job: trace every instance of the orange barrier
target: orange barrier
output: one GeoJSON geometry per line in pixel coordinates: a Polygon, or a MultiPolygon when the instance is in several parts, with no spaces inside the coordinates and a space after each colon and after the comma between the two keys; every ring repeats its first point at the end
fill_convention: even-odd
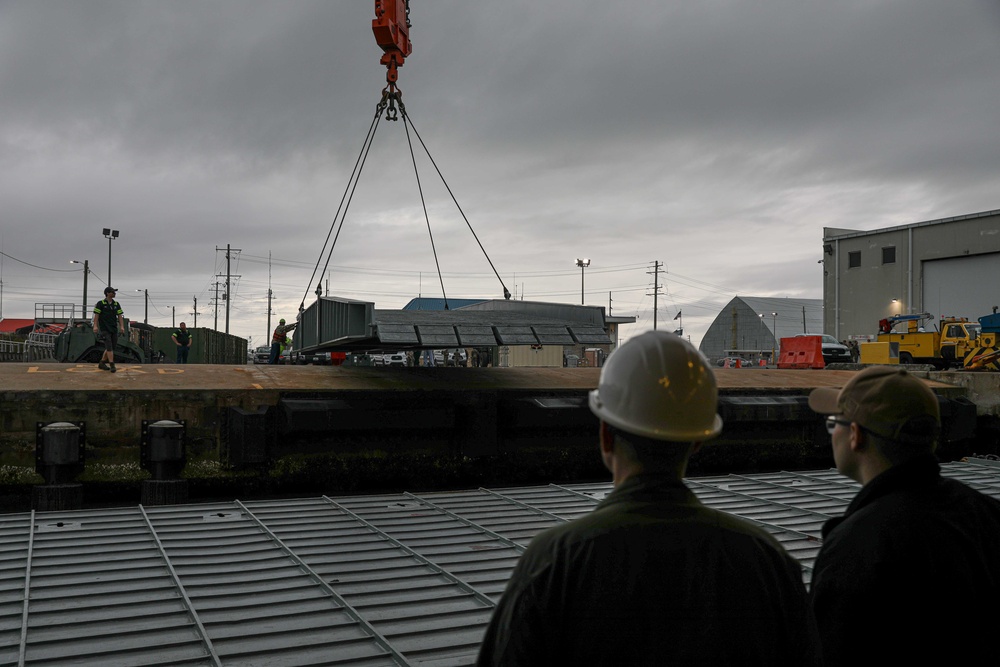
{"type": "Polygon", "coordinates": [[[777,365],[779,369],[823,369],[825,365],[822,354],[822,340],[820,336],[800,336],[780,339],[780,351],[777,365]]]}

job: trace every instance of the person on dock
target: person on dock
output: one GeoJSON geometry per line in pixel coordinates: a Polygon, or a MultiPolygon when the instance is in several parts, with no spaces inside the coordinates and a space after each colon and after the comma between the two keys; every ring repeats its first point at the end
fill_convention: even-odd
{"type": "Polygon", "coordinates": [[[99,370],[108,370],[113,373],[117,371],[114,359],[114,352],[119,336],[125,333],[122,307],[115,299],[117,289],[109,285],[104,290],[104,299],[98,301],[93,310],[93,319],[92,326],[98,341],[104,345],[104,351],[98,364],[99,370]]]}
{"type": "Polygon", "coordinates": [[[187,364],[189,353],[193,340],[191,332],[187,328],[185,322],[180,322],[179,327],[171,336],[176,346],[176,363],[181,364],[187,364]]]}
{"type": "Polygon", "coordinates": [[[286,321],[282,318],[273,333],[272,340],[271,349],[268,363],[273,365],[277,363],[283,348],[287,346],[288,340],[288,333],[296,328],[297,322],[286,325],[286,321]]]}
{"type": "Polygon", "coordinates": [[[941,428],[939,400],[924,381],[896,367],[876,366],[858,373],[840,389],[816,388],[809,395],[809,406],[826,417],[836,469],[863,486],[841,517],[828,520],[822,528],[823,543],[815,562],[811,582],[811,598],[820,636],[825,666],[872,664],[990,664],[996,660],[995,649],[988,640],[1000,623],[1000,502],[958,481],[944,478],[934,453],[941,428]]]}
{"type": "Polygon", "coordinates": [[[613,479],[613,490],[588,514],[535,535],[518,562],[491,619],[478,655],[478,665],[813,665],[818,664],[818,646],[800,566],[767,531],[731,515],[705,506],[683,482],[688,460],[702,443],[718,435],[723,423],[717,412],[717,383],[703,356],[686,340],[664,331],[651,331],[631,339],[607,358],[597,388],[589,394],[589,407],[599,419],[599,452],[613,479]]]}

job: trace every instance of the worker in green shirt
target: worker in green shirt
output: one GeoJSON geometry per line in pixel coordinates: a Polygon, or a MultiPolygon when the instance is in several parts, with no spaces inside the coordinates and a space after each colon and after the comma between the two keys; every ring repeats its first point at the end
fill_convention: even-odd
{"type": "Polygon", "coordinates": [[[188,354],[193,341],[191,332],[187,328],[185,322],[180,322],[179,328],[173,333],[171,337],[177,347],[176,363],[185,365],[188,361],[188,354]]]}
{"type": "Polygon", "coordinates": [[[108,285],[104,290],[105,298],[95,304],[92,327],[99,342],[103,343],[105,349],[97,367],[102,370],[110,370],[113,374],[117,370],[114,361],[114,350],[117,343],[119,334],[124,335],[125,331],[124,326],[123,311],[120,304],[115,300],[117,289],[108,285]]]}

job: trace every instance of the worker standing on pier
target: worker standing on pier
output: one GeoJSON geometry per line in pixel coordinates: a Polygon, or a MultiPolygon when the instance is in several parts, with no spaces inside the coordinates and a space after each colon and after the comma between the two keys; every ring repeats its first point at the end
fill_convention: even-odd
{"type": "Polygon", "coordinates": [[[691,454],[721,431],[716,381],[703,356],[686,340],[662,331],[652,331],[631,339],[611,355],[602,370],[598,388],[590,393],[590,408],[599,419],[600,455],[613,477],[614,490],[588,515],[545,531],[533,538],[516,566],[490,622],[478,658],[478,665],[764,665],[801,666],[818,664],[818,646],[800,566],[768,532],[728,514],[704,506],[682,480],[691,454]]]}
{"type": "Polygon", "coordinates": [[[842,389],[818,388],[810,392],[809,405],[816,412],[826,416],[837,471],[862,485],[842,517],[831,519],[822,526],[823,544],[816,560],[811,581],[812,604],[819,630],[825,665],[996,664],[996,648],[990,640],[1000,622],[1000,503],[956,480],[944,478],[934,453],[941,428],[939,400],[924,381],[899,368],[876,366],[856,374],[842,389]]]}
{"type": "Polygon", "coordinates": [[[99,341],[103,342],[105,350],[98,364],[98,368],[102,370],[109,370],[113,373],[117,371],[114,360],[114,351],[119,334],[124,335],[124,326],[123,311],[120,304],[115,300],[117,290],[109,285],[104,290],[105,298],[95,304],[92,327],[99,341]]]}
{"type": "Polygon", "coordinates": [[[176,346],[177,351],[176,358],[176,363],[185,365],[188,361],[188,356],[191,345],[193,341],[191,332],[187,328],[185,322],[180,322],[179,327],[171,336],[176,346]]]}
{"type": "Polygon", "coordinates": [[[279,319],[279,324],[273,332],[271,348],[268,364],[276,364],[282,350],[287,344],[288,336],[288,332],[294,330],[298,322],[287,325],[285,319],[279,319]]]}

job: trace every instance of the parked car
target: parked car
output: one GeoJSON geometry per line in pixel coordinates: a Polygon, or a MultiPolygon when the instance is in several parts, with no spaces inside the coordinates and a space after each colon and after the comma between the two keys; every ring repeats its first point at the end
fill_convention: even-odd
{"type": "Polygon", "coordinates": [[[267,364],[269,360],[271,346],[260,346],[255,349],[253,355],[253,364],[267,364]]]}
{"type": "Polygon", "coordinates": [[[755,365],[752,361],[738,357],[724,357],[717,362],[718,367],[725,367],[728,359],[730,369],[739,367],[744,368],[751,368],[755,365]]]}
{"type": "Polygon", "coordinates": [[[434,350],[435,364],[439,366],[467,366],[467,353],[463,348],[455,349],[434,350]]]}
{"type": "Polygon", "coordinates": [[[331,352],[326,351],[322,352],[297,352],[294,356],[294,363],[298,365],[332,365],[331,352]]]}
{"type": "Polygon", "coordinates": [[[407,366],[407,362],[405,354],[396,352],[398,353],[393,353],[384,355],[383,360],[384,365],[389,366],[403,367],[407,366]]]}
{"type": "Polygon", "coordinates": [[[852,363],[852,358],[849,348],[838,341],[834,336],[827,334],[799,334],[795,337],[817,336],[821,337],[822,355],[826,365],[833,363],[852,363]]]}

